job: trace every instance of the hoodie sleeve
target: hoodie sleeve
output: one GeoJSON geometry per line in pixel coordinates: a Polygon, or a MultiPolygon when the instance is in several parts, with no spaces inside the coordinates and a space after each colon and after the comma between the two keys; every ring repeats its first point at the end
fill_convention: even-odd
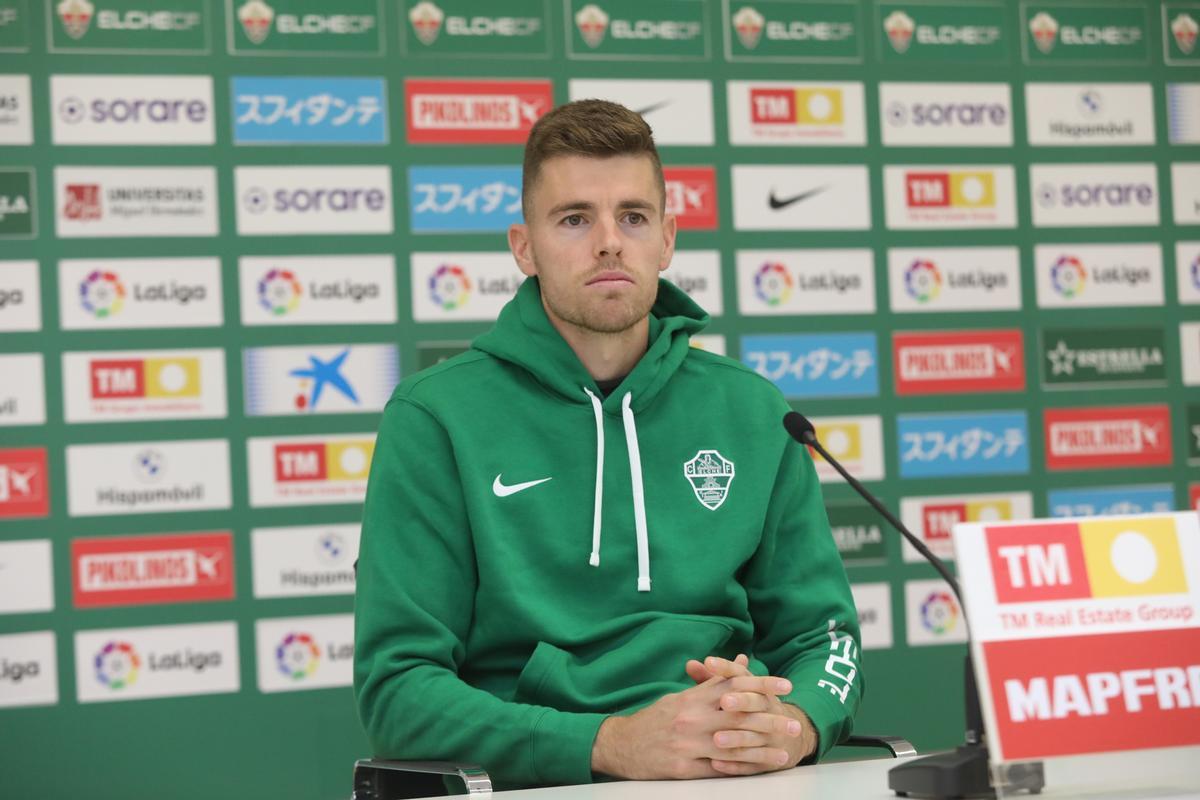
{"type": "Polygon", "coordinates": [[[385,410],[376,444],[365,503],[356,587],[354,683],[358,710],[376,758],[447,760],[481,764],[497,782],[519,785],[591,782],[592,743],[605,715],[568,713],[545,707],[505,702],[457,677],[472,619],[477,583],[477,569],[467,511],[449,437],[431,413],[414,401],[399,396],[385,410]]]}
{"type": "Polygon", "coordinates": [[[864,686],[860,665],[860,634],[857,614],[843,565],[831,534],[815,469],[806,447],[788,441],[767,512],[761,545],[749,563],[745,578],[755,633],[755,654],[774,675],[790,679],[794,692],[780,699],[801,708],[812,721],[819,735],[817,759],[850,734],[864,686]]]}

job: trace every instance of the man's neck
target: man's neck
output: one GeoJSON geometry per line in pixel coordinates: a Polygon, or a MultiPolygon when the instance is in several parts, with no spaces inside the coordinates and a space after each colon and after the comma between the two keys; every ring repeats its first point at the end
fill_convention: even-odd
{"type": "Polygon", "coordinates": [[[616,333],[604,333],[588,330],[560,319],[547,308],[547,315],[551,323],[571,348],[594,380],[604,381],[625,376],[630,373],[647,350],[649,330],[648,316],[627,330],[616,333]]]}

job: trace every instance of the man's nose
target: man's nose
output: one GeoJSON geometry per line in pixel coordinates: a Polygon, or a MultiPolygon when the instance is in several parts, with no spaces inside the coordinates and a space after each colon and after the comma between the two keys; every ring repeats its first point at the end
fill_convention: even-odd
{"type": "Polygon", "coordinates": [[[595,256],[616,256],[621,254],[623,248],[618,221],[611,218],[600,218],[593,229],[595,256]]]}

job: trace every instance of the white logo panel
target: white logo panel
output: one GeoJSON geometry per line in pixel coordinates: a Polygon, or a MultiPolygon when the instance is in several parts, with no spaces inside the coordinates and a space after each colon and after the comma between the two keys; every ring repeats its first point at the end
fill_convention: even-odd
{"type": "Polygon", "coordinates": [[[736,256],[739,313],[750,316],[813,315],[848,313],[875,313],[874,255],[870,249],[807,250],[738,250],[736,256]]]}
{"type": "Polygon", "coordinates": [[[1200,225],[1200,162],[1192,163],[1175,163],[1171,165],[1171,173],[1174,220],[1177,225],[1200,225]]]}
{"type": "Polygon", "coordinates": [[[67,166],[54,169],[56,234],[61,238],[100,237],[171,237],[216,236],[218,231],[216,170],[211,167],[90,167],[67,166]]]}
{"type": "Polygon", "coordinates": [[[1012,146],[1012,109],[1009,85],[1005,83],[899,83],[881,82],[879,86],[880,98],[880,116],[883,143],[887,146],[1012,146]]]}
{"type": "Polygon", "coordinates": [[[241,316],[243,325],[393,324],[397,318],[397,308],[394,258],[390,255],[336,256],[241,257],[238,262],[241,316]]]}
{"type": "Polygon", "coordinates": [[[1161,247],[1157,244],[1101,245],[1044,244],[1035,246],[1034,251],[1038,305],[1043,308],[1134,306],[1161,306],[1164,302],[1164,283],[1161,247]]]}
{"type": "Polygon", "coordinates": [[[255,528],[251,533],[254,597],[261,598],[335,595],[352,595],[355,590],[355,574],[353,566],[358,557],[361,526],[356,524],[255,528]]]}
{"type": "Polygon", "coordinates": [[[190,327],[217,327],[223,324],[223,310],[220,261],[216,258],[141,258],[137,259],[68,259],[59,262],[60,325],[65,330],[88,330],[190,327]]]}
{"type": "MultiPolygon", "coordinates": [[[[991,493],[901,498],[900,516],[903,523],[941,560],[954,560],[954,551],[951,534],[954,524],[966,522],[990,522],[1029,519],[1033,517],[1033,500],[1030,492],[991,493]]],[[[926,561],[908,541],[902,542],[902,553],[905,562],[917,563],[926,561]]]]}
{"type": "Polygon", "coordinates": [[[0,355],[0,373],[3,377],[0,387],[0,426],[35,425],[45,424],[46,419],[43,356],[39,353],[0,355]]]}
{"type": "Polygon", "coordinates": [[[307,167],[282,166],[278,167],[235,167],[234,174],[238,234],[244,235],[295,234],[391,234],[393,229],[391,169],[387,166],[321,166],[307,167]]]}
{"type": "Polygon", "coordinates": [[[412,310],[416,322],[455,321],[494,321],[505,304],[514,297],[525,278],[509,252],[417,253],[411,254],[412,310]]]}
{"type": "Polygon", "coordinates": [[[58,703],[58,672],[55,634],[50,630],[37,632],[0,635],[0,707],[54,705],[58,703]]]}
{"type": "Polygon", "coordinates": [[[659,146],[668,145],[689,145],[712,146],[714,141],[712,94],[711,82],[704,80],[615,80],[571,79],[568,83],[569,100],[600,99],[619,103],[642,115],[653,131],[655,143],[659,146]]]}
{"type": "Polygon", "coordinates": [[[722,335],[701,334],[691,336],[689,342],[692,347],[708,352],[724,356],[727,352],[726,338],[722,335]]]}
{"type": "Polygon", "coordinates": [[[50,92],[53,143],[57,145],[214,145],[214,113],[211,76],[50,75],[50,92]]]}
{"type": "Polygon", "coordinates": [[[1180,323],[1180,328],[1182,375],[1184,386],[1200,386],[1200,323],[1180,323]]]}
{"type": "Polygon", "coordinates": [[[1178,290],[1178,300],[1180,304],[1189,305],[1200,304],[1200,241],[1176,242],[1175,251],[1175,266],[1178,290]]]}
{"type": "Polygon", "coordinates": [[[256,620],[255,629],[259,690],[266,693],[349,686],[353,683],[354,626],[352,614],[291,617],[256,620]]]}
{"type": "Polygon", "coordinates": [[[1147,83],[1118,83],[1098,84],[1076,83],[1027,83],[1025,89],[1028,137],[1030,145],[1089,146],[1130,145],[1153,145],[1155,140],[1153,99],[1151,86],[1147,83]]]}
{"type": "Polygon", "coordinates": [[[1016,247],[969,247],[965,248],[892,248],[888,250],[888,267],[890,306],[894,312],[1002,310],[1020,310],[1021,303],[1020,254],[1016,247]]]}
{"type": "Polygon", "coordinates": [[[0,261],[0,332],[13,332],[36,331],[41,330],[41,300],[38,261],[0,261]]]}
{"type": "Polygon", "coordinates": [[[69,516],[77,516],[152,513],[231,508],[231,498],[228,442],[224,440],[198,440],[89,445],[68,445],[66,452],[69,516]]]}
{"type": "Polygon", "coordinates": [[[884,166],[885,212],[888,229],[963,229],[1016,227],[1015,179],[1013,168],[1007,165],[922,165],[918,166],[884,166]]]}
{"type": "Polygon", "coordinates": [[[693,251],[676,251],[668,269],[661,273],[661,277],[676,285],[712,317],[720,317],[723,313],[722,273],[719,250],[695,250],[693,251]]]}
{"type": "Polygon", "coordinates": [[[863,83],[858,82],[727,81],[729,132],[730,143],[734,145],[759,145],[790,146],[811,144],[822,146],[866,144],[863,83]]]}
{"type": "Polygon", "coordinates": [[[884,582],[851,584],[851,589],[859,620],[863,650],[878,649],[890,649],[893,645],[891,592],[889,583],[884,582]]]}
{"type": "Polygon", "coordinates": [[[247,416],[312,414],[365,413],[382,411],[400,378],[398,347],[390,344],[356,344],[323,346],[247,348],[243,350],[245,410],[247,416]]]}
{"type": "Polygon", "coordinates": [[[220,347],[182,350],[64,352],[63,357],[64,416],[67,422],[105,422],[156,419],[221,418],[227,416],[224,351],[220,347]]]}
{"type": "Polygon", "coordinates": [[[1171,144],[1200,144],[1200,83],[1170,83],[1166,85],[1169,139],[1171,144]]]}
{"type": "Polygon", "coordinates": [[[803,167],[772,165],[734,165],[732,169],[734,208],[734,228],[740,230],[868,230],[871,226],[870,198],[868,170],[865,166],[803,167]]]}
{"type": "Polygon", "coordinates": [[[32,108],[30,77],[26,75],[0,75],[0,145],[33,145],[32,108]]]}
{"type": "MultiPolygon", "coordinates": [[[[883,480],[885,475],[881,417],[877,415],[829,417],[812,418],[818,440],[832,456],[840,462],[847,471],[857,479],[866,481],[883,480]]],[[[811,451],[819,481],[823,483],[835,483],[845,480],[818,453],[811,451]]]]}
{"type": "Polygon", "coordinates": [[[1121,225],[1159,225],[1159,197],[1156,166],[1150,163],[1140,164],[1083,164],[1061,165],[1035,164],[1030,166],[1030,184],[1033,222],[1036,227],[1105,227],[1121,225]]]}
{"type": "Polygon", "coordinates": [[[905,581],[906,619],[906,641],[909,647],[967,642],[967,627],[963,611],[948,585],[941,579],[905,581]]]}
{"type": "Polygon", "coordinates": [[[372,433],[290,437],[253,437],[247,440],[250,504],[254,507],[349,503],[360,504],[364,499],[376,434],[372,433]]]}
{"type": "MultiPolygon", "coordinates": [[[[0,542],[0,614],[31,613],[54,610],[54,601],[51,544],[50,540],[24,540],[0,542]]],[[[4,682],[0,678],[0,687],[4,682]]]]}

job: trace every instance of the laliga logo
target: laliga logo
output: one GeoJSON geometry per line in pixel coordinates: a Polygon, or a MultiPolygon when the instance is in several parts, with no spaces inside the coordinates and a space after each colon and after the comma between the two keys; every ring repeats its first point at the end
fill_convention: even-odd
{"type": "Polygon", "coordinates": [[[82,308],[99,320],[118,314],[122,310],[126,295],[126,290],[118,275],[112,272],[95,270],[80,284],[80,296],[82,308]]]}
{"type": "Polygon", "coordinates": [[[934,591],[927,596],[921,606],[921,613],[922,621],[926,629],[936,634],[945,634],[953,630],[956,626],[959,612],[954,600],[949,593],[942,591],[934,591]]]}
{"type": "Polygon", "coordinates": [[[425,45],[432,45],[439,35],[444,19],[444,13],[435,3],[424,0],[414,5],[409,14],[409,18],[418,39],[425,45]]]}
{"type": "Polygon", "coordinates": [[[890,14],[883,23],[885,31],[892,46],[897,53],[905,53],[910,46],[915,26],[914,20],[902,11],[897,10],[890,14]]]}
{"type": "Polygon", "coordinates": [[[732,23],[739,40],[746,49],[754,49],[760,41],[761,34],[765,24],[765,17],[751,6],[745,6],[732,18],[732,23]]]}
{"type": "Polygon", "coordinates": [[[271,6],[260,0],[250,0],[241,6],[238,12],[238,18],[248,39],[255,44],[260,44],[266,39],[270,32],[275,13],[271,6]]]}
{"type": "Polygon", "coordinates": [[[298,307],[303,287],[290,270],[280,269],[270,269],[258,283],[258,297],[260,306],[275,316],[283,316],[293,311],[298,307]]]}
{"type": "Polygon", "coordinates": [[[444,310],[451,311],[464,305],[468,299],[472,287],[471,282],[465,271],[460,266],[443,264],[439,266],[429,280],[429,288],[433,302],[444,310]]]}
{"type": "Polygon", "coordinates": [[[320,651],[313,639],[310,635],[303,633],[289,633],[276,648],[276,662],[279,669],[283,674],[295,680],[301,680],[315,673],[319,665],[320,657],[320,651]]]}
{"type": "Polygon", "coordinates": [[[763,264],[755,276],[755,290],[758,297],[769,306],[778,306],[785,302],[790,297],[794,285],[792,276],[782,263],[774,262],[768,262],[763,264]]]}
{"type": "Polygon", "coordinates": [[[588,4],[579,10],[575,16],[575,22],[586,44],[593,48],[598,47],[604,39],[609,23],[609,17],[601,8],[594,4],[588,4]]]}
{"type": "Polygon", "coordinates": [[[1056,43],[1059,26],[1055,18],[1045,12],[1040,12],[1030,21],[1029,26],[1037,48],[1043,53],[1049,54],[1053,49],[1056,43]]]}
{"type": "Polygon", "coordinates": [[[1068,298],[1076,297],[1083,292],[1086,284],[1086,269],[1079,259],[1073,256],[1066,255],[1059,258],[1051,267],[1051,279],[1055,290],[1061,295],[1068,298]]]}
{"type": "Polygon", "coordinates": [[[1195,46],[1200,25],[1189,15],[1181,12],[1171,23],[1171,32],[1180,50],[1185,54],[1190,54],[1195,46]]]}
{"type": "Polygon", "coordinates": [[[912,263],[905,273],[904,279],[906,292],[920,303],[928,302],[936,298],[940,293],[943,281],[941,273],[932,261],[918,259],[912,263]]]}
{"type": "Polygon", "coordinates": [[[64,0],[58,4],[56,11],[69,38],[78,40],[83,37],[87,32],[94,14],[94,5],[86,0],[64,0]]]}
{"type": "Polygon", "coordinates": [[[110,641],[98,652],[94,659],[94,665],[98,681],[114,690],[124,688],[135,682],[142,664],[140,656],[130,643],[110,641]]]}

